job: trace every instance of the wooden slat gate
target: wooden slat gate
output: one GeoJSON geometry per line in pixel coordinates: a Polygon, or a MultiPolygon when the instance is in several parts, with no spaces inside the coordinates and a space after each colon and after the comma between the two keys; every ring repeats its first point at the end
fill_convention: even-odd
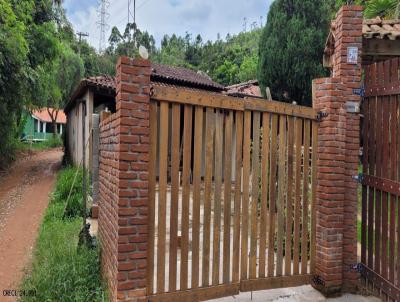
{"type": "Polygon", "coordinates": [[[363,266],[362,274],[366,280],[366,285],[377,294],[390,301],[400,301],[400,222],[398,212],[398,198],[400,194],[400,136],[399,100],[400,90],[399,67],[399,59],[388,60],[365,67],[365,96],[362,107],[364,117],[363,124],[363,169],[361,242],[362,240],[361,259],[363,266]]]}
{"type": "Polygon", "coordinates": [[[237,98],[195,90],[153,85],[150,109],[150,164],[148,268],[147,290],[151,301],[201,301],[235,294],[244,291],[293,286],[309,283],[314,270],[315,260],[315,184],[316,169],[317,113],[310,108],[256,99],[237,98]]]}

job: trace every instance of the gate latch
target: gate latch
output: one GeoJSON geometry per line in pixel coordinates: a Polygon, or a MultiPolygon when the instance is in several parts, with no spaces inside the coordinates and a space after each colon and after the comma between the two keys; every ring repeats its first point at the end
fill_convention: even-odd
{"type": "Polygon", "coordinates": [[[328,113],[320,111],[318,112],[317,113],[317,121],[319,122],[323,119],[321,118],[326,118],[328,115],[328,113]]]}
{"type": "Polygon", "coordinates": [[[352,179],[356,181],[361,184],[363,181],[364,177],[363,173],[359,173],[358,175],[352,176],[352,179]]]}

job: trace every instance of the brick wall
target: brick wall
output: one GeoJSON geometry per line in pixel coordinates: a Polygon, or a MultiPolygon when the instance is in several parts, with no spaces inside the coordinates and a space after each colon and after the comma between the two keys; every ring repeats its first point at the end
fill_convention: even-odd
{"type": "Polygon", "coordinates": [[[329,114],[320,123],[319,132],[317,179],[317,255],[316,272],[325,282],[325,286],[317,286],[320,290],[329,295],[344,291],[355,291],[357,287],[357,274],[349,268],[357,262],[357,183],[352,177],[358,174],[359,152],[360,118],[358,113],[348,113],[346,109],[346,102],[360,103],[360,97],[353,94],[353,89],[361,87],[361,65],[363,8],[359,6],[345,6],[340,9],[333,24],[335,43],[335,50],[333,60],[333,78],[314,80],[314,108],[329,114]],[[358,49],[358,55],[357,62],[348,62],[348,47],[354,47],[358,49]]]}
{"type": "Polygon", "coordinates": [[[110,291],[111,301],[122,301],[126,302],[146,301],[146,267],[147,245],[147,191],[149,139],[149,122],[150,62],[146,60],[132,59],[123,57],[118,61],[116,80],[117,84],[116,113],[103,120],[100,125],[100,169],[99,236],[102,249],[102,272],[108,283],[110,291]]]}

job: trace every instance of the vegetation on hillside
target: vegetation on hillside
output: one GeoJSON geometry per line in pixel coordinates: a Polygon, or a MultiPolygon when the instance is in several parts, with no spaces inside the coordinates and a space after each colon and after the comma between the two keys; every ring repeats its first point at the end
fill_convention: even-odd
{"type": "MultiPolygon", "coordinates": [[[[82,217],[65,218],[64,211],[66,204],[66,200],[76,172],[76,168],[67,168],[60,172],[52,199],[44,217],[34,251],[32,267],[27,273],[20,288],[27,293],[35,293],[36,295],[22,297],[23,302],[59,301],[64,302],[83,302],[90,301],[95,302],[108,301],[107,296],[102,286],[100,273],[99,252],[95,249],[89,249],[85,246],[78,247],[79,233],[82,227],[82,217]]],[[[82,198],[82,191],[75,187],[82,183],[82,173],[79,174],[73,192],[74,198],[82,198]]]]}
{"type": "Polygon", "coordinates": [[[229,85],[244,81],[255,79],[256,77],[258,57],[258,43],[261,32],[261,28],[254,28],[250,31],[240,33],[236,35],[227,35],[225,39],[219,38],[215,41],[203,41],[202,35],[192,36],[189,32],[183,37],[174,34],[170,36],[166,34],[162,39],[160,48],[156,48],[156,43],[153,36],[147,32],[143,32],[139,29],[133,31],[134,25],[128,24],[123,34],[115,27],[113,29],[109,39],[110,45],[106,50],[106,55],[110,58],[114,58],[114,62],[120,55],[134,55],[137,51],[137,46],[142,45],[148,49],[152,61],[168,65],[185,67],[195,70],[200,70],[206,73],[214,80],[224,85],[229,85]]]}

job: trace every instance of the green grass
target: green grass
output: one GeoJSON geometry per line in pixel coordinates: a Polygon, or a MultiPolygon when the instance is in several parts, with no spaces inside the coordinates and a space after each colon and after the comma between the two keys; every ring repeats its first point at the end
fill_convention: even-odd
{"type": "MultiPolygon", "coordinates": [[[[48,302],[52,301],[69,302],[108,301],[107,296],[103,288],[100,275],[99,252],[96,248],[92,250],[85,247],[77,248],[77,244],[82,224],[82,218],[77,216],[70,218],[65,218],[65,203],[76,169],[68,168],[60,172],[55,191],[42,223],[34,251],[32,266],[25,276],[20,289],[28,292],[34,290],[37,296],[23,297],[21,301],[48,302]]],[[[81,194],[78,189],[79,179],[78,184],[74,186],[73,195],[81,194]]]]}
{"type": "Polygon", "coordinates": [[[62,138],[58,137],[53,138],[53,137],[48,140],[40,142],[28,143],[30,142],[17,142],[16,146],[17,150],[21,151],[36,150],[43,151],[41,150],[46,150],[54,148],[62,147],[63,145],[62,138]]]}

